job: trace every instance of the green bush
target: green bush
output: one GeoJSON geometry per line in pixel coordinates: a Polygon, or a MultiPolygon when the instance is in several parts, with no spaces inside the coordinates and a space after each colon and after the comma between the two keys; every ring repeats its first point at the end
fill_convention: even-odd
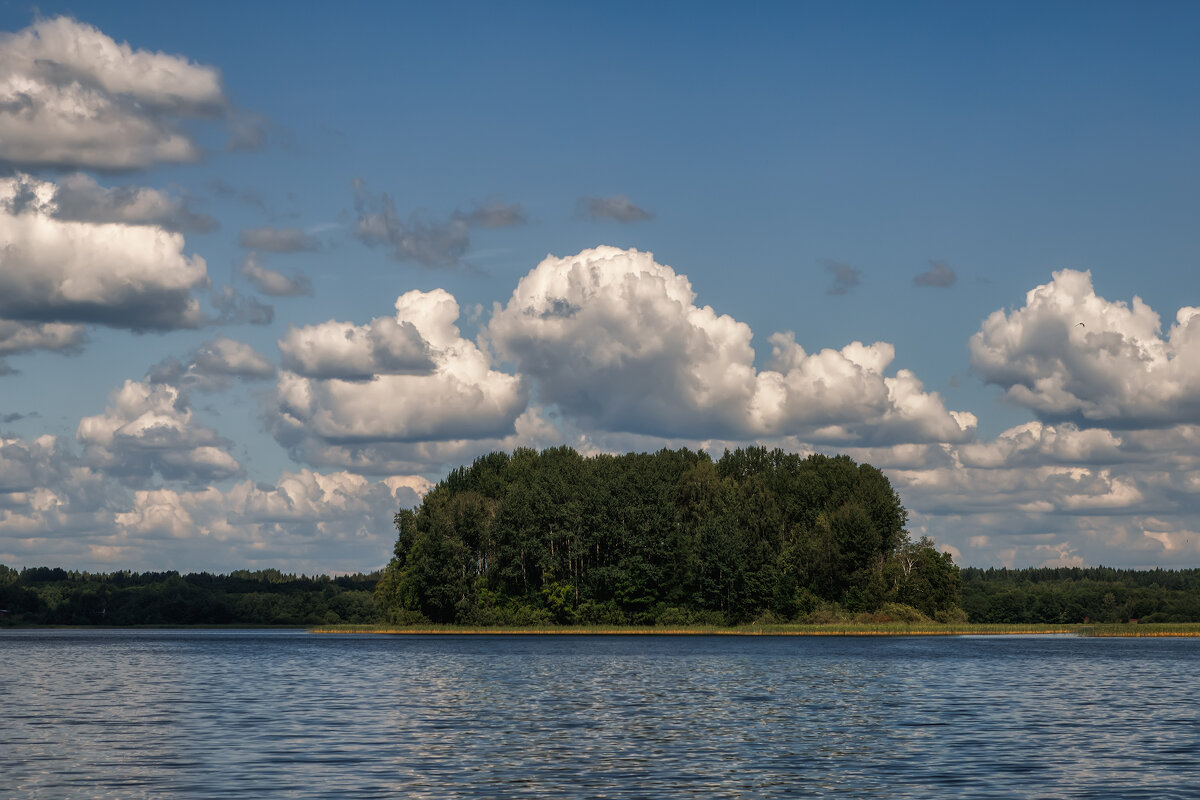
{"type": "Polygon", "coordinates": [[[929,618],[919,610],[907,604],[889,602],[882,605],[877,614],[882,617],[881,622],[920,623],[930,622],[929,618]]]}

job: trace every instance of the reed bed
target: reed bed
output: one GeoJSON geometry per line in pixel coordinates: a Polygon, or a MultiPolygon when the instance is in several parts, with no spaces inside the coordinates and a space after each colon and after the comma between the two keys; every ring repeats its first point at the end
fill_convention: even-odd
{"type": "Polygon", "coordinates": [[[325,626],[311,629],[313,633],[338,634],[446,635],[641,635],[674,636],[718,635],[723,636],[939,636],[1069,634],[1078,632],[1081,626],[1071,625],[944,624],[870,623],[835,623],[831,624],[809,624],[753,625],[730,627],[704,626],[556,626],[534,627],[475,627],[448,625],[398,626],[374,625],[347,625],[325,626]]]}
{"type": "Polygon", "coordinates": [[[1200,623],[1147,623],[1131,624],[1119,623],[1090,625],[1082,628],[1079,633],[1083,636],[1100,637],[1150,637],[1193,638],[1200,637],[1200,623]]]}

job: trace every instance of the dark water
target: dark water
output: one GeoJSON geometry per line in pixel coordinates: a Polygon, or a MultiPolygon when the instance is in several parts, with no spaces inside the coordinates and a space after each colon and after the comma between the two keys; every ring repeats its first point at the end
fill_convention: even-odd
{"type": "Polygon", "coordinates": [[[1041,637],[904,638],[448,637],[319,636],[292,632],[0,631],[0,796],[19,798],[413,797],[722,798],[827,797],[878,798],[1200,798],[1200,640],[1112,640],[1041,637]]]}

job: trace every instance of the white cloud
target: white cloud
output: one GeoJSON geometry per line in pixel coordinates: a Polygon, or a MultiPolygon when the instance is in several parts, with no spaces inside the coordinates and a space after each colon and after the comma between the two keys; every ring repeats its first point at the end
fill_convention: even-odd
{"type": "Polygon", "coordinates": [[[1008,399],[1028,408],[1046,420],[1074,420],[1081,423],[1130,428],[1200,421],[1200,308],[1182,307],[1164,339],[1159,316],[1137,296],[1130,304],[1109,301],[1095,294],[1090,273],[1063,269],[1054,273],[1052,281],[1027,292],[1025,306],[1006,314],[1002,309],[991,314],[970,341],[971,365],[986,381],[1003,387],[1008,399]]]}
{"type": "Polygon", "coordinates": [[[585,434],[566,434],[537,407],[529,407],[514,420],[511,431],[505,435],[435,439],[422,441],[398,441],[385,439],[333,440],[311,435],[305,436],[297,429],[276,424],[276,437],[289,446],[294,457],[313,466],[377,475],[413,472],[440,477],[452,468],[469,463],[479,456],[489,452],[510,452],[518,447],[546,448],[567,443],[586,454],[601,452],[624,452],[629,449],[640,449],[605,440],[598,447],[594,438],[585,434]]]}
{"type": "Polygon", "coordinates": [[[196,552],[201,564],[217,563],[223,571],[244,567],[289,565],[289,569],[312,572],[365,571],[382,567],[396,538],[391,516],[400,508],[416,505],[425,486],[419,478],[400,475],[374,482],[348,472],[322,473],[303,470],[283,473],[273,486],[261,486],[244,480],[224,492],[212,486],[193,491],[162,489],[137,491],[127,509],[113,515],[109,541],[125,561],[148,558],[140,552],[147,548],[173,554],[180,547],[196,552]],[[155,547],[156,541],[165,537],[176,541],[155,547]],[[210,550],[207,558],[198,554],[210,550]]]}
{"type": "Polygon", "coordinates": [[[66,221],[52,217],[56,185],[17,176],[0,180],[0,316],[41,322],[96,323],[139,330],[196,327],[206,320],[191,291],[209,283],[203,258],[183,255],[184,237],[156,226],[66,221]]]}
{"type": "Polygon", "coordinates": [[[186,201],[151,188],[131,186],[103,187],[95,179],[81,173],[74,173],[61,178],[53,198],[51,214],[58,219],[101,223],[121,223],[139,225],[156,225],[170,230],[204,232],[214,230],[217,226],[216,220],[209,215],[192,212],[186,201]]]}
{"type": "Polygon", "coordinates": [[[83,342],[83,330],[81,326],[58,323],[30,324],[0,319],[0,355],[9,355],[36,349],[60,351],[77,349],[83,342]]]}
{"type": "Polygon", "coordinates": [[[196,482],[219,480],[240,474],[241,466],[228,451],[228,444],[213,431],[196,423],[184,395],[176,386],[127,380],[113,395],[104,414],[82,418],[75,437],[84,447],[84,459],[87,464],[106,473],[136,482],[144,482],[157,475],[169,480],[196,482]]]}
{"type": "Polygon", "coordinates": [[[29,323],[0,319],[0,375],[8,374],[14,371],[2,357],[37,350],[46,350],[64,353],[75,353],[81,349],[86,337],[82,326],[59,323],[29,323]]]}
{"type": "Polygon", "coordinates": [[[280,344],[285,370],[280,376],[276,393],[275,436],[302,459],[329,447],[390,442],[424,443],[502,437],[512,432],[515,421],[525,408],[529,394],[520,378],[493,370],[486,354],[474,344],[462,338],[455,323],[459,315],[459,305],[448,292],[409,292],[397,298],[395,319],[380,318],[363,327],[332,321],[316,326],[292,329],[280,344]]]}
{"type": "Polygon", "coordinates": [[[963,466],[983,468],[1043,464],[1099,464],[1130,460],[1122,451],[1123,439],[1110,431],[1099,429],[1081,429],[1070,423],[1053,426],[1037,422],[1030,422],[1005,431],[992,441],[966,444],[957,449],[963,466]]]}
{"type": "Polygon", "coordinates": [[[275,368],[267,358],[247,344],[222,336],[205,343],[191,353],[184,361],[170,357],[150,368],[147,377],[149,382],[170,384],[186,390],[218,391],[228,388],[234,378],[249,380],[266,379],[275,376],[275,368]]]}
{"type": "Polygon", "coordinates": [[[130,491],[100,470],[89,468],[52,436],[34,440],[0,439],[0,563],[20,565],[60,564],[89,569],[167,569],[229,571],[242,568],[277,567],[299,572],[366,571],[383,566],[396,536],[391,517],[397,509],[415,506],[430,485],[418,476],[394,475],[375,482],[350,473],[286,472],[271,486],[244,480],[223,490],[209,484],[184,490],[165,486],[130,491]]]}
{"type": "Polygon", "coordinates": [[[225,111],[226,103],[217,69],[195,64],[183,57],[142,50],[119,43],[92,26],[64,17],[40,20],[19,32],[0,35],[0,160],[16,165],[121,169],[143,168],[158,162],[194,161],[201,155],[198,146],[177,125],[182,119],[214,116],[225,111]]]}
{"type": "Polygon", "coordinates": [[[1182,425],[1168,430],[1114,431],[1030,422],[1005,431],[992,441],[940,446],[943,458],[902,458],[885,449],[873,451],[871,462],[885,470],[913,515],[910,530],[955,545],[969,563],[1003,563],[1019,566],[1078,562],[1139,567],[1185,565],[1195,554],[1177,545],[1191,543],[1188,534],[1200,501],[1200,426],[1182,425]]]}
{"type": "Polygon", "coordinates": [[[224,375],[251,378],[266,378],[274,375],[274,368],[266,357],[254,350],[250,345],[225,337],[219,337],[197,348],[193,356],[193,367],[197,372],[207,375],[224,375]]]}
{"type": "Polygon", "coordinates": [[[687,278],[654,261],[650,253],[601,247],[566,258],[548,257],[522,279],[505,307],[496,304],[486,334],[502,357],[514,361],[524,375],[537,379],[539,399],[559,406],[567,415],[603,430],[667,436],[746,438],[795,435],[816,440],[859,444],[932,441],[959,441],[971,438],[976,422],[972,414],[946,411],[937,393],[927,393],[911,371],[899,370],[893,378],[884,375],[895,354],[890,343],[853,344],[808,355],[789,334],[772,335],[772,369],[756,372],[750,327],[707,306],[699,307],[687,278]]]}
{"type": "Polygon", "coordinates": [[[278,341],[285,368],[305,378],[359,381],[371,380],[382,374],[429,375],[435,368],[430,347],[412,321],[393,317],[380,317],[363,326],[333,320],[315,325],[289,328],[285,338],[278,341]]]}

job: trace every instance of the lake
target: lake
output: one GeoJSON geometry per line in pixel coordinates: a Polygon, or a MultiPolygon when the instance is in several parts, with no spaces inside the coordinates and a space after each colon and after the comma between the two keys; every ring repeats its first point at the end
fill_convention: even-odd
{"type": "Polygon", "coordinates": [[[1062,636],[895,638],[577,636],[428,636],[316,635],[298,631],[0,630],[0,796],[19,798],[674,798],[844,797],[849,798],[1200,798],[1199,639],[1091,639],[1062,636]]]}

